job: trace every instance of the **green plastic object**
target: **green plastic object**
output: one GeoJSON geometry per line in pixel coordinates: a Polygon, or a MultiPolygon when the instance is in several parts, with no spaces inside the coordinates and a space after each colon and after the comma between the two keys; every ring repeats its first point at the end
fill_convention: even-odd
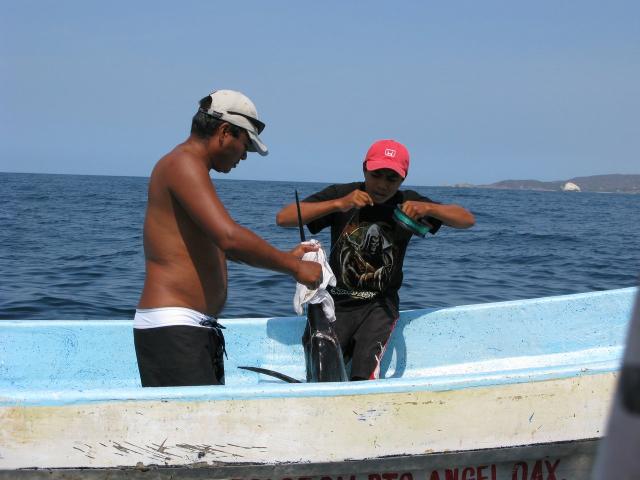
{"type": "Polygon", "coordinates": [[[410,217],[405,214],[400,208],[396,207],[393,214],[394,220],[402,227],[410,231],[414,234],[424,238],[429,231],[430,228],[428,226],[414,220],[410,217]]]}

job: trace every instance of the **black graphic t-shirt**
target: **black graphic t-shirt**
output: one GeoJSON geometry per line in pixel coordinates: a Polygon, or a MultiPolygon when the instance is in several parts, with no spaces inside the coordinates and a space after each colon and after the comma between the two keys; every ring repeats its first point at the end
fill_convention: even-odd
{"type": "MultiPolygon", "coordinates": [[[[327,227],[331,226],[331,247],[330,264],[338,283],[330,291],[338,307],[355,307],[369,300],[383,297],[389,300],[398,308],[398,292],[403,279],[402,267],[406,249],[412,234],[393,220],[393,212],[396,206],[406,201],[418,201],[438,203],[411,190],[399,191],[385,203],[344,212],[336,212],[310,222],[307,227],[314,234],[327,227]]],[[[361,181],[347,184],[332,185],[306,198],[302,202],[319,202],[341,198],[356,189],[365,190],[365,185],[361,181]]],[[[435,234],[441,225],[441,221],[430,216],[425,219],[431,226],[430,233],[435,234]]]]}

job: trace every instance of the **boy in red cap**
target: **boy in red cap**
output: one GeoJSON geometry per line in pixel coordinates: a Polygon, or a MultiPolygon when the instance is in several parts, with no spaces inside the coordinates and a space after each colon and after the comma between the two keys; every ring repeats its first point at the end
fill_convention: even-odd
{"type": "MultiPolygon", "coordinates": [[[[351,380],[378,379],[380,363],[392,331],[399,316],[399,300],[398,291],[402,282],[402,266],[406,249],[412,233],[394,220],[394,211],[398,206],[407,217],[425,223],[431,234],[435,234],[442,224],[458,228],[470,228],[475,222],[474,216],[461,206],[440,204],[411,190],[398,190],[409,170],[409,154],[405,146],[393,140],[379,140],[369,148],[363,164],[364,182],[332,185],[304,199],[300,204],[302,220],[313,234],[331,226],[331,244],[330,265],[337,279],[337,285],[328,290],[335,301],[336,319],[333,325],[341,345],[345,362],[351,360],[351,380]]],[[[283,208],[277,215],[277,225],[287,227],[296,226],[298,222],[296,204],[292,203],[283,208]]]]}

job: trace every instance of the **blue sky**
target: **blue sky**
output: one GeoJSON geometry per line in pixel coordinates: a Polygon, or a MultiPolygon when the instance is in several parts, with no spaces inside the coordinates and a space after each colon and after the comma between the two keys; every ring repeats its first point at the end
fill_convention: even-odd
{"type": "Polygon", "coordinates": [[[226,178],[337,182],[361,179],[361,161],[371,141],[391,137],[406,144],[412,156],[409,185],[441,185],[466,182],[488,183],[509,178],[550,180],[606,173],[640,173],[640,2],[545,1],[531,2],[487,1],[427,2],[285,2],[141,1],[79,2],[27,1],[0,4],[0,171],[148,176],[157,159],[187,137],[197,100],[219,87],[241,90],[253,99],[267,125],[262,137],[271,150],[268,157],[251,156],[226,178]]]}

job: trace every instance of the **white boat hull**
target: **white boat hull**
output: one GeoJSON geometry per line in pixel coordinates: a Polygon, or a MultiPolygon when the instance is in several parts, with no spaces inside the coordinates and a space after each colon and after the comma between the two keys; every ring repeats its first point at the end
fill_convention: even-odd
{"type": "MultiPolygon", "coordinates": [[[[366,463],[389,457],[427,456],[436,452],[455,452],[462,459],[465,453],[485,452],[475,466],[450,458],[451,465],[442,468],[489,466],[500,458],[494,451],[518,447],[539,448],[536,459],[556,462],[562,456],[553,454],[552,445],[601,438],[615,381],[614,373],[555,380],[446,391],[431,391],[305,398],[272,398],[248,400],[202,401],[134,401],[123,403],[94,403],[62,406],[4,407],[0,409],[2,457],[0,463],[3,469],[47,468],[66,469],[77,467],[100,469],[156,465],[164,467],[186,467],[187,472],[197,466],[282,465],[297,466],[298,476],[308,476],[304,464],[362,462],[362,467],[353,466],[341,473],[372,473],[366,463]]],[[[527,458],[515,457],[507,463],[530,462],[527,458]]],[[[500,472],[508,467],[501,463],[500,472]]]]}
{"type": "Polygon", "coordinates": [[[588,477],[608,415],[618,373],[626,330],[636,289],[616,291],[403,314],[402,332],[383,368],[387,380],[315,384],[288,384],[234,368],[250,359],[263,361],[253,364],[293,374],[303,355],[297,342],[303,326],[298,319],[271,319],[228,321],[231,384],[224,387],[139,388],[129,322],[0,322],[0,369],[5,375],[0,389],[0,479],[27,478],[211,478],[355,480],[582,480],[588,477]]]}

